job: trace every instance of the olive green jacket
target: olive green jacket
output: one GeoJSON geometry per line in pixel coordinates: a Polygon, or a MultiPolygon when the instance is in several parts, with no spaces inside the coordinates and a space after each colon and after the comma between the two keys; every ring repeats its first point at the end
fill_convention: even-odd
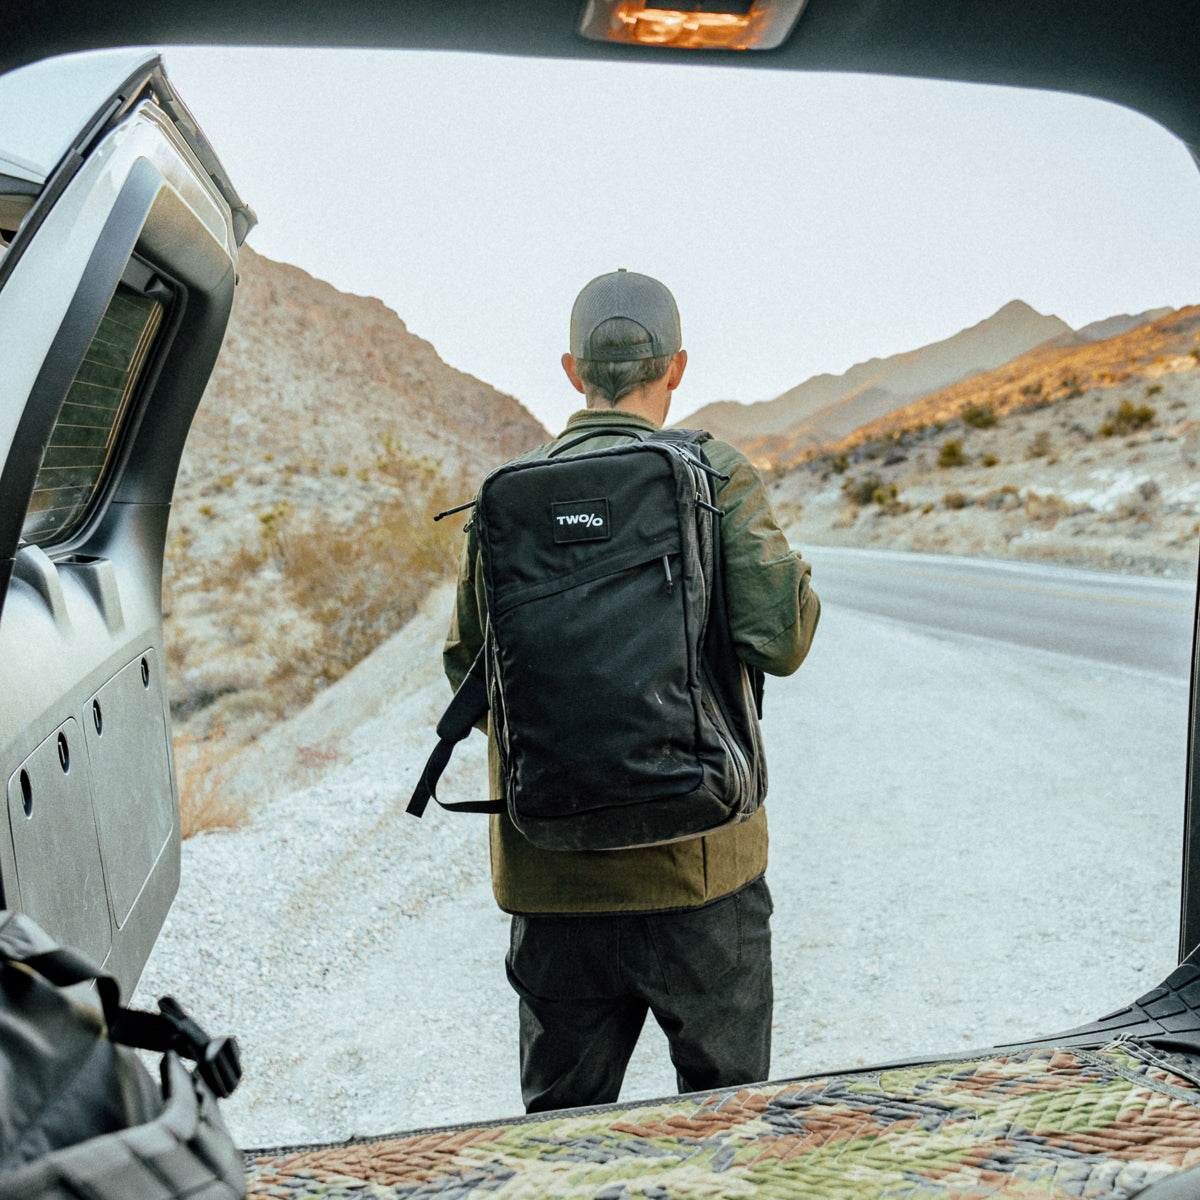
{"type": "MultiPolygon", "coordinates": [[[[752,819],[709,835],[669,844],[621,851],[561,852],[536,848],[519,833],[505,812],[489,819],[493,891],[500,908],[517,913],[600,913],[665,910],[701,905],[734,891],[763,873],[768,865],[766,812],[762,808],[752,819]]],[[[789,545],[773,516],[766,490],[756,469],[739,450],[714,438],[703,447],[712,465],[729,479],[719,485],[720,524],[731,635],[741,660],[776,676],[795,672],[806,656],[819,620],[820,601],[809,585],[811,567],[789,545]]],[[[484,640],[486,602],[474,529],[469,527],[461,559],[456,606],[444,650],[444,670],[457,691],[484,640]]],[[[572,415],[561,438],[522,455],[524,459],[543,458],[559,442],[598,425],[624,425],[648,431],[658,427],[648,419],[612,410],[585,410],[572,415]]],[[[505,796],[496,740],[489,727],[489,773],[492,798],[505,796]]],[[[622,443],[621,437],[596,437],[579,446],[580,452],[622,443]]]]}

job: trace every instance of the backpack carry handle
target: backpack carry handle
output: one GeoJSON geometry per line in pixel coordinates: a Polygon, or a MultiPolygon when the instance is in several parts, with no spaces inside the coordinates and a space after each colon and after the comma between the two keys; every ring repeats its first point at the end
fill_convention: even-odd
{"type": "Polygon", "coordinates": [[[601,426],[581,434],[550,451],[547,457],[552,458],[561,454],[584,442],[600,436],[625,436],[633,438],[638,441],[644,441],[650,439],[651,433],[638,429],[625,426],[601,426]]]}

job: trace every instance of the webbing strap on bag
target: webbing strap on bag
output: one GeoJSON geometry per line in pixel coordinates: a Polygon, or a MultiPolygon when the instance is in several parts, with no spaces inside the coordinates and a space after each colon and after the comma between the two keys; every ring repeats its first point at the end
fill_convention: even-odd
{"type": "Polygon", "coordinates": [[[169,996],[159,1002],[160,1013],[139,1012],[121,1006],[119,983],[78,952],[61,947],[26,914],[0,910],[0,1093],[4,1097],[3,1166],[0,1170],[0,1200],[245,1200],[245,1175],[242,1157],[221,1118],[216,1097],[230,1095],[241,1075],[236,1042],[231,1038],[210,1039],[169,996]],[[107,1027],[60,990],[94,981],[107,1027]],[[158,1086],[130,1046],[163,1052],[158,1086]],[[180,1055],[199,1063],[194,1074],[184,1067],[180,1055]]]}
{"type": "Polygon", "coordinates": [[[8,912],[0,929],[0,961],[22,964],[56,986],[65,987],[95,981],[110,1039],[120,1044],[161,1053],[169,1051],[196,1062],[199,1075],[218,1099],[231,1096],[242,1076],[237,1039],[226,1037],[210,1038],[173,998],[167,995],[159,1000],[159,1014],[130,1009],[121,1006],[119,985],[114,977],[100,970],[75,951],[58,946],[31,918],[21,912],[8,912]]]}
{"type": "Polygon", "coordinates": [[[436,786],[458,743],[465,739],[478,722],[488,714],[488,701],[485,677],[485,649],[481,649],[470,669],[435,729],[439,740],[427,762],[417,786],[406,808],[408,814],[421,818],[431,798],[446,810],[461,812],[498,813],[504,810],[504,800],[445,803],[436,797],[436,786]]]}

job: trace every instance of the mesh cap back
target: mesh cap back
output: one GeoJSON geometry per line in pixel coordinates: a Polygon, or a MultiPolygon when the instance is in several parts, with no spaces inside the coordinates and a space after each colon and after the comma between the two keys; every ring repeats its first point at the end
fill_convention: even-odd
{"type": "Polygon", "coordinates": [[[621,269],[594,279],[583,288],[576,300],[571,314],[570,351],[575,358],[603,362],[627,361],[659,357],[677,352],[682,346],[678,309],[671,293],[665,285],[650,277],[621,269]],[[641,345],[608,347],[597,330],[604,322],[614,318],[622,318],[634,322],[646,332],[649,340],[641,345]]]}

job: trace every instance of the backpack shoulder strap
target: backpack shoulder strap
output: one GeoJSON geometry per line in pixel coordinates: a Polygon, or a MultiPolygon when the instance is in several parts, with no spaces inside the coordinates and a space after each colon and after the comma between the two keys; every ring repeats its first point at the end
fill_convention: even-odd
{"type": "Polygon", "coordinates": [[[697,429],[673,428],[662,428],[649,434],[649,440],[671,444],[693,446],[698,446],[710,440],[713,436],[708,431],[697,429]]]}
{"type": "Polygon", "coordinates": [[[494,813],[504,811],[504,801],[469,801],[449,803],[439,800],[436,795],[436,786],[457,744],[466,738],[474,727],[489,711],[485,675],[486,640],[465,678],[446,709],[436,728],[439,740],[428,760],[406,809],[413,816],[421,818],[431,798],[445,809],[452,811],[494,813]]]}

